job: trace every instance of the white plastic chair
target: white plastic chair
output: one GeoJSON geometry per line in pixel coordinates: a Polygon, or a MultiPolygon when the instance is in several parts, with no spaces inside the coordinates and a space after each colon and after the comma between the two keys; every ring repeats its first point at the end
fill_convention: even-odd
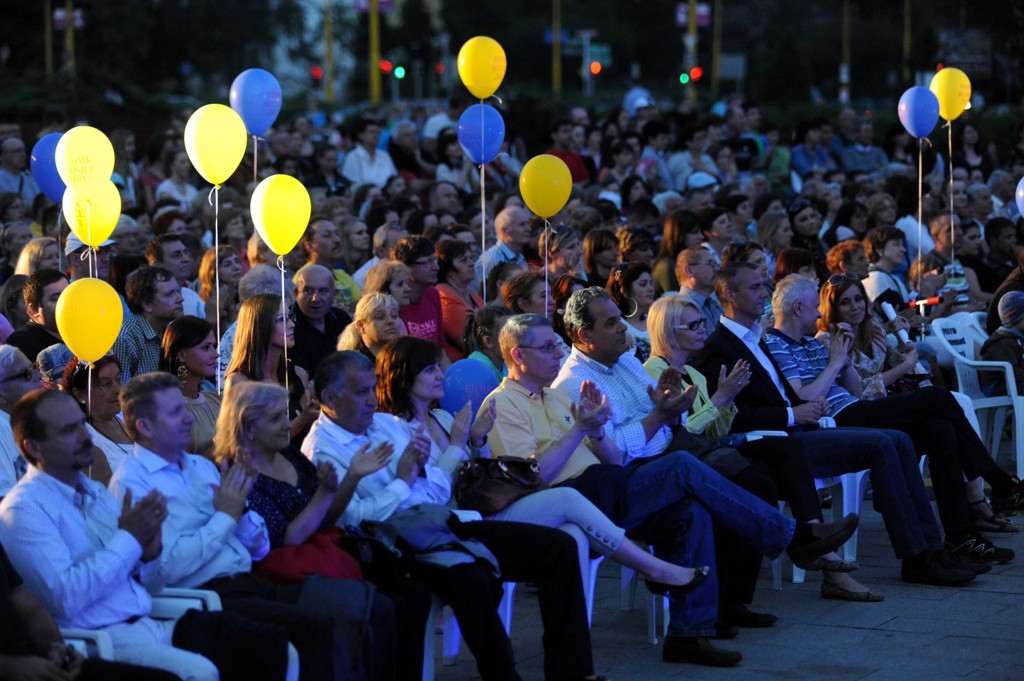
{"type": "Polygon", "coordinates": [[[1024,409],[1014,409],[1019,402],[1013,370],[1008,363],[979,360],[974,354],[980,337],[970,327],[964,328],[948,318],[940,318],[931,322],[934,335],[945,349],[953,355],[959,391],[970,397],[982,432],[982,439],[993,457],[997,456],[1006,420],[1011,410],[1013,411],[1013,449],[1016,460],[1016,472],[1018,477],[1024,477],[1024,460],[1022,442],[1024,434],[1024,409]],[[1005,388],[1005,395],[987,396],[981,386],[980,375],[982,371],[1002,374],[1002,383],[1005,388]]]}
{"type": "MultiPolygon", "coordinates": [[[[219,595],[213,591],[197,589],[166,588],[153,598],[152,617],[159,620],[176,620],[192,609],[211,612],[222,611],[222,605],[219,595]]],[[[68,644],[73,646],[85,656],[108,660],[115,660],[113,644],[108,633],[102,630],[69,629],[60,629],[68,644]]],[[[289,643],[285,681],[299,681],[299,662],[297,650],[289,643]]]]}

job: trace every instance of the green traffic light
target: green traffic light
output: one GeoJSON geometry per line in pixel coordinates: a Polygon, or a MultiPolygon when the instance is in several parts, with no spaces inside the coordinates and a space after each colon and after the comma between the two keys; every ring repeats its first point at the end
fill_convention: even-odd
{"type": "Polygon", "coordinates": [[[688,83],[690,81],[690,77],[689,74],[684,72],[680,74],[679,78],[679,82],[684,85],[688,83]]]}
{"type": "Polygon", "coordinates": [[[402,66],[396,66],[394,70],[394,74],[397,79],[403,79],[406,74],[406,69],[402,66]]]}

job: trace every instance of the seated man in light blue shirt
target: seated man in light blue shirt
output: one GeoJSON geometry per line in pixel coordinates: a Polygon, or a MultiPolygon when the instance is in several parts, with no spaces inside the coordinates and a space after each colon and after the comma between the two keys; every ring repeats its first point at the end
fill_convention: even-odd
{"type": "Polygon", "coordinates": [[[19,400],[11,416],[14,437],[30,465],[29,471],[0,506],[0,540],[33,595],[43,604],[60,626],[103,630],[110,635],[117,660],[162,668],[186,679],[218,680],[218,669],[237,678],[250,677],[254,670],[269,670],[281,678],[286,662],[285,631],[249,622],[234,614],[191,612],[175,623],[151,619],[152,600],[140,580],[158,591],[161,585],[159,560],[163,543],[162,531],[168,511],[167,498],[156,489],[118,504],[107,489],[82,474],[91,466],[94,449],[85,424],[85,414],[68,394],[40,389],[19,400]],[[222,650],[228,629],[239,639],[250,639],[255,647],[243,657],[230,650],[222,650]]]}
{"type": "Polygon", "coordinates": [[[246,508],[246,498],[256,476],[244,466],[222,467],[222,473],[206,458],[186,453],[193,421],[175,377],[161,372],[137,376],[125,385],[120,396],[125,429],[136,442],[135,451],[123,463],[109,485],[118,498],[142,497],[156,490],[168,499],[166,520],[163,530],[163,546],[153,578],[171,586],[210,589],[220,594],[225,610],[238,612],[258,620],[280,624],[288,629],[289,639],[299,652],[301,667],[315,678],[331,678],[333,623],[314,608],[300,605],[304,585],[278,585],[251,575],[252,561],[261,559],[270,551],[269,539],[263,518],[246,508]]]}

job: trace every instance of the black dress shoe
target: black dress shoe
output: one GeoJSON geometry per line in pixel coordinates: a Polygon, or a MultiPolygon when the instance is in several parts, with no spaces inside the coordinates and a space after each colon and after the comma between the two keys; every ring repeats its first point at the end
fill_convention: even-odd
{"type": "Polygon", "coordinates": [[[742,660],[742,654],[736,651],[731,651],[715,648],[707,637],[683,637],[667,636],[663,646],[663,661],[671,663],[689,663],[707,666],[720,667],[733,667],[742,660]]]}
{"type": "Polygon", "coordinates": [[[817,557],[821,556],[837,549],[849,539],[857,529],[859,519],[857,514],[850,514],[838,522],[826,524],[820,523],[798,523],[790,543],[786,550],[793,564],[803,569],[813,568],[817,557]]]}
{"type": "Polygon", "coordinates": [[[945,551],[936,550],[903,559],[901,570],[902,578],[904,582],[940,586],[956,586],[972,581],[977,577],[974,570],[962,567],[949,557],[945,551]]]}
{"type": "Polygon", "coordinates": [[[738,627],[755,628],[764,628],[769,627],[778,621],[778,617],[769,613],[759,613],[749,610],[744,604],[732,604],[724,607],[720,615],[721,620],[738,627]]]}

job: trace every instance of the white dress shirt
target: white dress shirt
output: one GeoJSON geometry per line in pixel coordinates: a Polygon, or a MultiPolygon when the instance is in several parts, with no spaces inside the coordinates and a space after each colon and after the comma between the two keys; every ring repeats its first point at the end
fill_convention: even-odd
{"type": "Polygon", "coordinates": [[[396,446],[390,464],[361,480],[338,524],[357,525],[364,520],[386,520],[399,510],[423,503],[447,504],[451,497],[452,473],[429,463],[424,468],[425,477],[418,477],[411,487],[396,476],[398,462],[410,439],[408,424],[398,421],[390,414],[376,413],[370,426],[364,434],[352,434],[322,413],[303,442],[301,449],[304,455],[316,464],[326,460],[335,467],[339,479],[344,477],[354,454],[365,444],[377,445],[387,441],[396,446]]]}
{"type": "Polygon", "coordinates": [[[10,424],[10,415],[0,410],[0,498],[6,496],[17,482],[19,475],[19,464],[22,460],[14,439],[10,424]]]}
{"type": "Polygon", "coordinates": [[[397,170],[389,154],[384,150],[376,148],[372,157],[362,145],[356,145],[345,158],[342,170],[342,175],[351,182],[353,187],[366,183],[373,184],[380,188],[384,186],[388,178],[398,174],[397,170]]]}
{"type": "Polygon", "coordinates": [[[118,528],[120,506],[103,486],[79,474],[78,491],[32,465],[22,480],[6,497],[0,507],[0,541],[28,587],[62,627],[103,628],[148,615],[152,604],[149,593],[132,577],[141,566],[146,573],[155,571],[155,563],[141,564],[142,548],[132,534],[118,528]]]}
{"type": "Polygon", "coordinates": [[[213,488],[220,485],[219,472],[212,462],[200,456],[182,453],[176,463],[170,463],[148,449],[136,444],[132,456],[126,459],[111,480],[110,487],[118,499],[123,499],[126,489],[131,489],[134,499],[140,499],[152,489],[157,489],[167,497],[169,514],[163,526],[163,551],[159,560],[161,576],[169,586],[195,588],[212,579],[250,571],[252,561],[262,559],[270,550],[269,537],[263,517],[249,510],[236,522],[230,515],[215,510],[213,506],[213,488]]]}

